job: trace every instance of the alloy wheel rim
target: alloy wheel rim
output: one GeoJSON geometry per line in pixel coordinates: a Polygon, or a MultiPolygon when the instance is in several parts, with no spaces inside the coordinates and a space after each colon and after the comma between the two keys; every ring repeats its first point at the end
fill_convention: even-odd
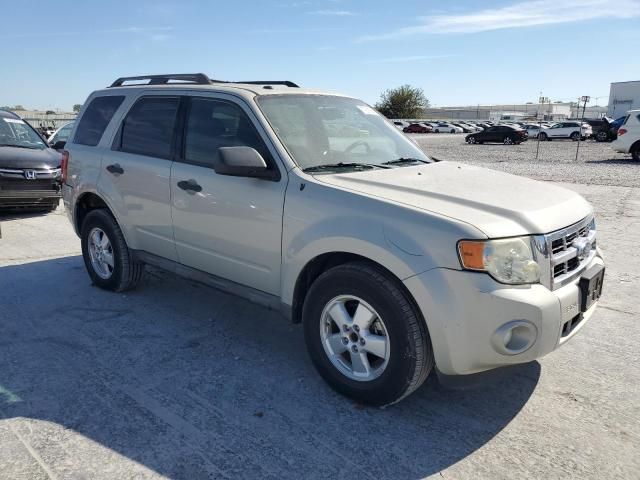
{"type": "Polygon", "coordinates": [[[325,353],[335,368],[350,379],[364,382],[373,380],[379,377],[387,367],[390,356],[390,341],[385,324],[374,308],[360,298],[352,295],[341,295],[329,301],[323,310],[320,320],[320,332],[321,340],[325,353]]]}
{"type": "Polygon", "coordinates": [[[114,259],[113,248],[107,235],[102,229],[95,227],[90,231],[88,239],[88,249],[91,262],[94,272],[101,278],[105,280],[109,279],[113,275],[114,267],[114,259]]]}

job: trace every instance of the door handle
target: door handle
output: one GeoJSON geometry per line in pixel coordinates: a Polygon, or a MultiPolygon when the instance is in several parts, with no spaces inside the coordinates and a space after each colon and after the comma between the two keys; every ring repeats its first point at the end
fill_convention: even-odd
{"type": "Polygon", "coordinates": [[[124,170],[119,164],[115,163],[117,164],[113,164],[106,167],[106,170],[113,174],[123,174],[124,172],[124,170]]]}
{"type": "Polygon", "coordinates": [[[198,192],[202,192],[202,188],[195,180],[191,179],[187,181],[185,181],[185,180],[177,182],[177,186],[183,190],[187,191],[198,192]]]}

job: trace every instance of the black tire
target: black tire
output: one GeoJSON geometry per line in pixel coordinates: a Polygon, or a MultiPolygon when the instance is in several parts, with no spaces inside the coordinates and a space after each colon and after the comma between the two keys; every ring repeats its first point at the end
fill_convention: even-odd
{"type": "Polygon", "coordinates": [[[450,133],[455,134],[456,133],[455,129],[451,129],[450,133]]]}
{"type": "Polygon", "coordinates": [[[551,140],[546,133],[542,132],[539,135],[539,139],[542,141],[551,141],[551,140]]]}
{"type": "Polygon", "coordinates": [[[635,144],[637,145],[633,145],[630,151],[633,160],[636,161],[640,162],[640,144],[635,144]]]}
{"type": "Polygon", "coordinates": [[[512,145],[516,143],[513,138],[509,137],[511,136],[505,136],[503,140],[503,144],[508,145],[512,145]]]}
{"type": "Polygon", "coordinates": [[[432,347],[424,319],[395,279],[381,269],[363,262],[354,262],[335,267],[323,273],[313,284],[306,297],[303,309],[303,319],[306,344],[311,360],[321,376],[335,390],[362,403],[378,406],[388,405],[397,402],[414,391],[425,381],[434,364],[432,347]],[[358,297],[372,306],[383,320],[389,340],[390,352],[387,365],[378,377],[369,381],[360,381],[349,378],[338,370],[330,360],[323,346],[320,331],[323,310],[332,300],[341,295],[350,295],[358,297]]]}
{"type": "Polygon", "coordinates": [[[599,142],[606,142],[609,140],[609,136],[607,132],[603,131],[601,131],[596,134],[596,141],[599,142]]]}
{"type": "Polygon", "coordinates": [[[475,137],[470,137],[467,139],[467,143],[471,145],[476,144],[477,142],[475,137]]]}
{"type": "Polygon", "coordinates": [[[436,128],[435,133],[440,133],[439,129],[437,129],[436,128]]]}
{"type": "Polygon", "coordinates": [[[123,234],[119,226],[109,211],[104,209],[97,209],[89,212],[84,219],[81,229],[81,246],[86,269],[94,285],[106,290],[121,292],[132,289],[136,286],[143,276],[145,268],[143,263],[134,261],[123,234]],[[89,235],[94,228],[100,228],[108,238],[110,243],[114,262],[113,270],[110,277],[106,279],[102,277],[94,270],[88,248],[89,235]]]}
{"type": "Polygon", "coordinates": [[[580,138],[580,133],[578,132],[574,132],[570,135],[570,139],[573,141],[578,141],[580,138]]]}

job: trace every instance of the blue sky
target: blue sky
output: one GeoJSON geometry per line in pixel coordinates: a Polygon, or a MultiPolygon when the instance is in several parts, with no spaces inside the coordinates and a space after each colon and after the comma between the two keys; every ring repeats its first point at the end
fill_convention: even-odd
{"type": "Polygon", "coordinates": [[[2,58],[0,78],[0,105],[22,104],[32,108],[69,109],[74,103],[82,103],[92,90],[104,87],[120,76],[156,73],[203,72],[214,78],[233,80],[262,79],[290,79],[305,86],[343,92],[375,104],[382,90],[406,83],[422,87],[433,105],[443,105],[537,101],[540,91],[553,100],[570,100],[581,95],[607,97],[611,81],[640,80],[640,0],[460,0],[449,2],[442,0],[269,0],[257,1],[121,0],[98,1],[58,0],[54,2],[0,0],[2,58]]]}

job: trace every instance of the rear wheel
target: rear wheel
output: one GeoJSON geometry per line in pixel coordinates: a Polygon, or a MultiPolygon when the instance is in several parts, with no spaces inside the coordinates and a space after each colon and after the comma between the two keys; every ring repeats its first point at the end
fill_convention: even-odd
{"type": "Polygon", "coordinates": [[[604,131],[599,131],[596,136],[596,140],[599,142],[604,142],[608,141],[609,137],[609,135],[604,131]]]}
{"type": "Polygon", "coordinates": [[[633,145],[630,152],[634,161],[640,161],[640,144],[633,145]]]}
{"type": "Polygon", "coordinates": [[[423,383],[434,364],[430,339],[423,319],[396,280],[380,269],[363,262],[354,262],[333,268],[322,274],[313,284],[307,295],[303,309],[303,317],[305,338],[310,357],[321,376],[337,391],[360,402],[380,406],[394,403],[411,393],[423,383]]]}
{"type": "Polygon", "coordinates": [[[114,218],[107,210],[99,209],[89,212],[83,222],[81,232],[81,245],[85,266],[94,284],[103,289],[115,291],[124,291],[134,288],[143,276],[144,270],[144,264],[134,261],[128,248],[121,230],[114,218]]]}
{"type": "Polygon", "coordinates": [[[454,134],[455,133],[457,132],[453,129],[451,129],[450,133],[454,134]]]}
{"type": "Polygon", "coordinates": [[[436,128],[435,133],[440,133],[439,129],[437,129],[436,128]]]}
{"type": "Polygon", "coordinates": [[[505,136],[503,140],[503,144],[507,145],[511,145],[515,143],[514,142],[512,138],[508,136],[505,136]]]}

